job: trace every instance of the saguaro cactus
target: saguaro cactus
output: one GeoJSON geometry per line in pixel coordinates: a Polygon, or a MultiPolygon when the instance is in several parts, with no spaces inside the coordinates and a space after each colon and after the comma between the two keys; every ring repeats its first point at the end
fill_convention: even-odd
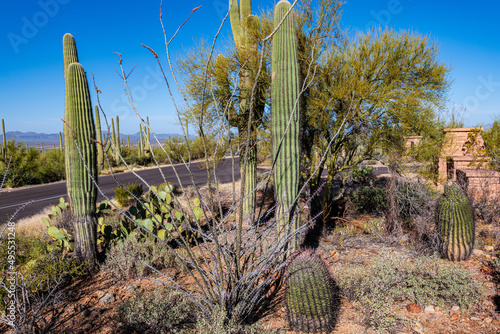
{"type": "Polygon", "coordinates": [[[62,151],[63,151],[63,145],[62,134],[63,133],[59,132],[59,150],[62,151]]]}
{"type": "Polygon", "coordinates": [[[472,206],[468,198],[458,185],[454,184],[445,187],[445,190],[438,203],[436,215],[436,224],[440,239],[441,252],[443,256],[452,261],[457,261],[466,260],[472,252],[474,246],[475,234],[475,226],[472,206]]]}
{"type": "Polygon", "coordinates": [[[295,331],[312,332],[329,332],[333,329],[336,319],[336,314],[335,310],[338,302],[338,298],[333,279],[329,271],[327,266],[320,256],[311,250],[306,250],[297,256],[287,267],[285,278],[286,289],[285,293],[286,305],[286,313],[288,322],[291,329],[295,331]]]}
{"type": "Polygon", "coordinates": [[[96,134],[92,111],[90,95],[85,71],[78,62],[69,63],[68,57],[72,57],[77,60],[74,38],[70,34],[66,34],[63,39],[64,56],[65,70],[65,83],[66,87],[65,104],[65,124],[64,128],[65,144],[65,157],[67,189],[73,220],[75,239],[75,250],[77,258],[93,264],[96,258],[96,229],[95,214],[97,190],[93,180],[97,180],[97,152],[95,140],[96,134]]]}
{"type": "Polygon", "coordinates": [[[121,150],[120,140],[119,121],[119,117],[117,114],[116,119],[116,133],[115,142],[116,146],[115,157],[116,162],[118,163],[120,158],[121,150]]]}
{"type": "MultiPolygon", "coordinates": [[[[289,229],[294,230],[298,228],[298,219],[293,217],[295,202],[299,190],[300,156],[299,133],[300,129],[299,90],[299,74],[298,55],[295,19],[291,11],[276,32],[272,44],[272,88],[271,92],[272,110],[272,138],[274,162],[274,176],[277,204],[276,219],[281,219],[282,233],[289,229]]],[[[282,0],[275,6],[274,19],[274,26],[277,27],[281,22],[291,6],[287,0],[282,0]]],[[[297,248],[299,240],[295,240],[292,249],[297,248]]]]}
{"type": "MultiPolygon", "coordinates": [[[[255,191],[256,186],[257,148],[257,127],[261,123],[265,105],[265,97],[267,84],[265,80],[265,68],[261,70],[261,75],[257,80],[257,75],[259,67],[257,42],[252,36],[252,29],[257,29],[260,23],[257,16],[252,15],[251,0],[240,0],[238,6],[238,0],[229,0],[231,28],[234,40],[238,51],[239,73],[239,104],[237,113],[232,105],[229,105],[229,109],[226,114],[231,126],[236,126],[242,142],[240,154],[240,161],[242,180],[244,184],[244,200],[242,206],[242,215],[249,221],[254,221],[254,216],[256,196],[255,191]],[[256,80],[259,81],[253,98],[252,91],[256,80]],[[243,171],[245,158],[247,162],[246,167],[243,171]]],[[[224,109],[230,103],[227,93],[231,91],[228,87],[229,83],[227,60],[220,54],[216,59],[216,77],[221,95],[219,97],[224,109]]]]}
{"type": "Polygon", "coordinates": [[[97,146],[97,150],[98,164],[99,168],[104,168],[104,150],[103,146],[104,144],[101,127],[100,117],[99,110],[98,106],[95,106],[94,109],[96,128],[97,142],[98,140],[97,146]]]}
{"type": "Polygon", "coordinates": [[[2,154],[5,159],[6,156],[6,146],[7,148],[6,141],[6,137],[5,126],[4,119],[2,119],[2,133],[3,137],[2,150],[2,154]]]}

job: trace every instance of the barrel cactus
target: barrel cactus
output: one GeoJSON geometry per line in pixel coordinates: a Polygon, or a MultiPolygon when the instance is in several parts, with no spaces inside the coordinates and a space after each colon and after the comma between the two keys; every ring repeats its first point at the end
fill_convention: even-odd
{"type": "Polygon", "coordinates": [[[95,217],[97,190],[94,181],[97,181],[97,162],[96,133],[92,110],[90,95],[86,74],[82,66],[78,61],[75,42],[72,35],[66,34],[63,39],[66,93],[65,98],[65,109],[64,144],[67,189],[74,229],[75,251],[78,258],[93,264],[96,258],[96,228],[95,217]]]}
{"type": "MultiPolygon", "coordinates": [[[[275,28],[281,24],[273,38],[272,49],[272,88],[271,92],[272,110],[272,140],[274,160],[274,176],[276,192],[277,208],[276,217],[281,220],[283,226],[292,230],[298,229],[298,219],[293,219],[293,210],[299,190],[300,162],[300,147],[299,143],[300,117],[298,98],[299,94],[299,73],[298,54],[295,19],[292,11],[283,19],[292,5],[286,0],[280,0],[275,8],[274,17],[275,28]]],[[[296,250],[298,241],[291,247],[296,250]]]]}
{"type": "Polygon", "coordinates": [[[451,184],[446,186],[443,194],[439,200],[436,213],[436,225],[440,240],[440,249],[443,256],[452,261],[460,261],[468,259],[473,250],[475,237],[475,226],[472,206],[469,199],[459,186],[455,184],[451,184]]]}
{"type": "Polygon", "coordinates": [[[338,300],[334,281],[324,260],[316,253],[312,250],[305,250],[295,257],[287,267],[285,278],[286,289],[285,293],[287,318],[290,328],[295,331],[314,332],[330,332],[334,327],[336,319],[338,300]]]}

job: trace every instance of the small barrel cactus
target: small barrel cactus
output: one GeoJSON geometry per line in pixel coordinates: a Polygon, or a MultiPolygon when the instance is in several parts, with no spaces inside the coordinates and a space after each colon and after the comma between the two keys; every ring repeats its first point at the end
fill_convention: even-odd
{"type": "Polygon", "coordinates": [[[305,250],[294,258],[287,267],[286,274],[286,289],[285,293],[287,318],[290,328],[295,331],[312,332],[329,332],[333,330],[336,320],[336,307],[338,304],[338,298],[333,279],[326,264],[320,256],[312,250],[305,250]]]}
{"type": "Polygon", "coordinates": [[[468,198],[458,185],[453,184],[445,187],[444,193],[439,200],[436,213],[436,226],[440,239],[440,248],[443,256],[452,261],[457,261],[466,260],[472,252],[475,238],[475,226],[472,206],[468,198]]]}

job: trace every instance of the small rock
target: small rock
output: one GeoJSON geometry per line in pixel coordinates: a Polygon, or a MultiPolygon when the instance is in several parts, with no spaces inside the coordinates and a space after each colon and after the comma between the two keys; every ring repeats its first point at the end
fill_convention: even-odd
{"type": "Polygon", "coordinates": [[[485,245],[487,246],[484,246],[484,250],[489,252],[494,251],[494,247],[489,245],[485,245]]]}
{"type": "Polygon", "coordinates": [[[485,258],[490,259],[491,257],[491,255],[487,254],[484,255],[485,258]]]}
{"type": "Polygon", "coordinates": [[[455,321],[459,319],[459,318],[457,314],[454,314],[450,316],[449,320],[451,321],[455,321]]]}
{"type": "Polygon", "coordinates": [[[440,312],[441,310],[442,309],[438,306],[436,306],[435,309],[436,312],[440,312]]]}
{"type": "Polygon", "coordinates": [[[111,303],[115,301],[115,299],[114,295],[108,292],[109,293],[105,293],[101,298],[99,302],[104,305],[107,304],[111,303]]]}
{"type": "Polygon", "coordinates": [[[127,285],[127,290],[132,292],[136,290],[137,289],[137,285],[133,284],[132,284],[128,286],[127,285]]]}
{"type": "Polygon", "coordinates": [[[435,309],[433,305],[429,305],[425,307],[424,310],[425,313],[434,313],[435,311],[435,309]]]}
{"type": "Polygon", "coordinates": [[[417,304],[416,303],[412,303],[408,305],[407,306],[407,311],[410,313],[421,313],[422,311],[421,307],[417,304]]]}
{"type": "Polygon", "coordinates": [[[419,334],[423,333],[424,328],[423,328],[422,324],[421,324],[418,322],[416,322],[412,328],[413,331],[419,334]]]}
{"type": "Polygon", "coordinates": [[[482,319],[477,317],[471,317],[470,320],[473,321],[482,321],[482,319]]]}
{"type": "Polygon", "coordinates": [[[451,310],[457,312],[460,310],[460,307],[456,305],[454,306],[453,306],[451,310]]]}
{"type": "Polygon", "coordinates": [[[490,317],[486,317],[484,320],[483,318],[484,322],[488,323],[488,324],[492,322],[494,320],[490,317]]]}
{"type": "Polygon", "coordinates": [[[90,316],[91,312],[88,308],[85,308],[83,311],[83,316],[86,317],[90,316]]]}
{"type": "Polygon", "coordinates": [[[480,256],[484,254],[484,252],[478,249],[474,249],[472,253],[473,255],[480,256]]]}

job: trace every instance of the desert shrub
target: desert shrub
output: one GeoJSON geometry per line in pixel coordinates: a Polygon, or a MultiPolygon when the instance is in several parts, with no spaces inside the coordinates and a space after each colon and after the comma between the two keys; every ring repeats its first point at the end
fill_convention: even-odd
{"type": "Polygon", "coordinates": [[[164,144],[164,148],[167,153],[170,157],[173,163],[179,163],[183,161],[188,161],[188,152],[187,147],[185,143],[185,139],[179,136],[171,136],[165,140],[164,144]]]}
{"type": "Polygon", "coordinates": [[[64,152],[58,149],[55,149],[46,151],[41,157],[37,173],[42,183],[46,183],[53,182],[65,179],[65,173],[64,152]]]}
{"type": "Polygon", "coordinates": [[[434,210],[435,201],[438,197],[438,193],[434,191],[427,185],[414,180],[398,178],[396,195],[399,218],[408,221],[422,215],[425,215],[434,210]]]}
{"type": "Polygon", "coordinates": [[[140,198],[142,196],[143,192],[142,184],[137,185],[137,181],[133,183],[129,183],[126,185],[122,185],[118,187],[113,189],[116,199],[118,203],[121,207],[126,207],[131,205],[136,202],[136,198],[140,198]]]}
{"type": "Polygon", "coordinates": [[[383,332],[406,321],[401,316],[391,311],[391,307],[394,303],[409,300],[420,305],[437,305],[443,308],[458,305],[463,309],[468,309],[482,297],[482,289],[479,283],[474,279],[473,274],[453,263],[443,261],[436,257],[419,257],[412,261],[399,254],[383,254],[375,258],[368,267],[362,266],[340,267],[334,269],[334,276],[343,294],[348,300],[360,302],[365,308],[368,322],[383,332]]]}
{"type": "MultiPolygon", "coordinates": [[[[62,288],[66,282],[79,276],[88,274],[87,263],[79,264],[74,257],[67,257],[57,248],[49,249],[49,245],[42,241],[39,236],[22,236],[18,235],[15,240],[16,248],[15,263],[10,262],[7,256],[9,244],[5,237],[0,244],[0,266],[1,270],[0,289],[0,311],[5,314],[9,306],[14,302],[16,318],[16,333],[35,333],[48,332],[57,321],[57,310],[64,308],[65,299],[62,288]],[[7,271],[11,264],[15,267],[7,271]],[[9,294],[14,290],[16,294],[9,294]],[[12,271],[16,273],[14,277],[12,271]]],[[[6,317],[0,317],[0,323],[8,324],[10,319],[6,317]]]]}
{"type": "Polygon", "coordinates": [[[195,305],[182,294],[170,288],[157,288],[148,292],[136,291],[135,295],[120,304],[117,309],[118,316],[121,321],[127,324],[130,330],[134,330],[143,333],[170,333],[181,332],[181,330],[192,326],[196,321],[195,305]]]}
{"type": "Polygon", "coordinates": [[[366,184],[371,180],[372,180],[374,176],[373,173],[373,168],[370,166],[354,166],[352,170],[351,175],[352,181],[355,183],[362,184],[366,184]]]}
{"type": "Polygon", "coordinates": [[[147,275],[151,272],[150,267],[140,262],[142,261],[152,266],[158,270],[171,266],[175,263],[174,256],[170,254],[166,246],[161,243],[156,243],[147,238],[139,242],[134,236],[112,245],[106,255],[106,259],[101,269],[108,274],[118,279],[122,279],[135,278],[147,275]]]}
{"type": "Polygon", "coordinates": [[[195,329],[197,333],[216,334],[272,334],[285,333],[285,330],[267,330],[258,322],[252,325],[234,323],[234,321],[227,321],[227,317],[224,312],[220,310],[216,310],[211,318],[207,318],[201,312],[198,318],[195,329]]]}
{"type": "Polygon", "coordinates": [[[361,187],[353,191],[349,199],[349,200],[354,206],[356,212],[361,213],[379,213],[384,212],[387,208],[386,193],[386,189],[382,187],[375,187],[369,186],[367,187],[361,187]]]}

